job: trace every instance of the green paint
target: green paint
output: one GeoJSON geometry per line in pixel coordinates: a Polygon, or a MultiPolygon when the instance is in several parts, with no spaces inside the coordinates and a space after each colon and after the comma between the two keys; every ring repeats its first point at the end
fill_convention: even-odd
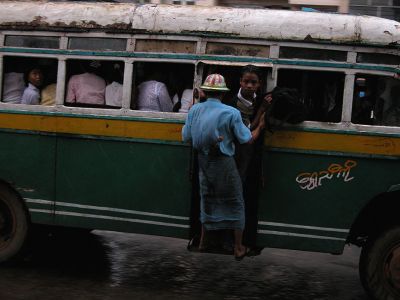
{"type": "MultiPolygon", "coordinates": [[[[325,228],[350,229],[355,219],[363,207],[376,196],[388,190],[390,186],[400,183],[400,175],[397,171],[399,164],[389,160],[380,160],[372,158],[354,158],[350,155],[346,157],[345,156],[273,152],[266,152],[263,164],[265,187],[261,190],[259,220],[271,222],[315,226],[325,228]],[[319,172],[326,170],[333,163],[343,165],[349,158],[357,162],[357,166],[351,169],[348,178],[354,178],[346,182],[343,173],[339,176],[335,175],[330,179],[321,179],[321,184],[309,189],[301,189],[301,184],[296,181],[297,176],[302,173],[311,173],[316,172],[320,176],[319,172]]],[[[282,244],[292,242],[291,247],[298,249],[311,250],[309,245],[303,241],[296,245],[295,238],[285,237],[268,240],[268,247],[282,247],[282,244]]],[[[301,233],[300,229],[290,229],[276,228],[273,230],[294,232],[301,233]]],[[[336,237],[344,237],[341,233],[337,234],[327,231],[324,235],[336,237]]],[[[344,246],[344,242],[339,243],[335,242],[333,248],[329,251],[336,252],[336,245],[344,246]]],[[[321,232],[304,230],[309,234],[322,235],[321,232]]],[[[327,245],[334,242],[318,241],[327,245]]]]}
{"type": "MultiPolygon", "coordinates": [[[[58,152],[57,175],[57,201],[71,203],[100,206],[178,216],[188,216],[190,209],[190,183],[188,179],[189,169],[189,148],[170,145],[157,145],[133,142],[126,142],[93,140],[59,137],[57,146],[58,152]]],[[[170,223],[186,224],[186,221],[171,219],[170,223]]],[[[85,221],[90,224],[98,222],[97,219],[90,218],[85,221]]],[[[140,219],[158,220],[159,218],[141,216],[140,219]]],[[[55,210],[71,210],[65,207],[57,205],[55,210]]],[[[65,217],[56,215],[56,219],[59,224],[65,217]]],[[[121,217],[121,214],[114,214],[97,212],[97,214],[104,214],[121,217]]],[[[123,214],[124,217],[135,218],[129,214],[123,214]]],[[[134,228],[146,228],[143,224],[134,228]]],[[[137,233],[147,233],[145,229],[137,233]]],[[[95,225],[86,225],[95,229],[95,225]]],[[[110,230],[117,230],[111,226],[110,230]]],[[[73,209],[74,212],[80,209],[73,209]]]]}

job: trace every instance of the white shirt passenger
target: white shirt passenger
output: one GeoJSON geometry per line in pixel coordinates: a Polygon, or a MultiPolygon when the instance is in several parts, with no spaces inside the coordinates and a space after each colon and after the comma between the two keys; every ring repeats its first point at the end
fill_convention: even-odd
{"type": "Polygon", "coordinates": [[[106,105],[111,106],[118,107],[122,107],[123,87],[123,85],[115,81],[108,85],[107,86],[105,92],[105,97],[106,105]]]}
{"type": "Polygon", "coordinates": [[[23,93],[25,89],[24,77],[23,73],[9,72],[11,73],[5,73],[4,76],[3,95],[2,102],[8,103],[12,103],[16,104],[21,103],[21,100],[23,93]]]}
{"type": "Polygon", "coordinates": [[[153,80],[149,80],[151,81],[146,81],[142,83],[138,86],[138,93],[137,104],[136,106],[138,110],[149,111],[173,112],[173,103],[170,97],[166,86],[164,83],[153,80]]]}
{"type": "Polygon", "coordinates": [[[21,101],[21,104],[37,105],[40,104],[40,90],[36,87],[30,83],[29,82],[28,87],[25,88],[21,101]]]}
{"type": "MultiPolygon", "coordinates": [[[[185,89],[182,94],[181,103],[181,107],[179,110],[180,113],[187,113],[192,105],[193,99],[193,89],[185,89]]],[[[177,103],[179,99],[177,94],[175,94],[175,95],[173,98],[173,103],[175,104],[177,103]]]]}

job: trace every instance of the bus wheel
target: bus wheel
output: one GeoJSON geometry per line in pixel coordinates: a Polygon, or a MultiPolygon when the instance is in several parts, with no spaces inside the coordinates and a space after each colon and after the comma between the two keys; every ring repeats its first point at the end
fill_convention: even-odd
{"type": "Polygon", "coordinates": [[[361,281],[364,287],[373,299],[382,300],[391,300],[400,299],[400,227],[394,227],[384,232],[371,242],[367,242],[367,245],[363,247],[360,258],[359,268],[361,281]]]}
{"type": "Polygon", "coordinates": [[[12,259],[21,251],[26,240],[28,231],[28,219],[26,211],[20,199],[11,189],[4,185],[0,185],[0,263],[12,259]]]}

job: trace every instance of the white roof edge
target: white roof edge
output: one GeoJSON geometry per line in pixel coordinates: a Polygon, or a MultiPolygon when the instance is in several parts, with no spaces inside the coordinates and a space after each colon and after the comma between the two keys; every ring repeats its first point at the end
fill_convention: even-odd
{"type": "Polygon", "coordinates": [[[22,26],[44,30],[48,27],[52,28],[105,29],[110,31],[155,34],[222,35],[220,36],[254,39],[317,42],[326,42],[352,44],[361,44],[381,46],[400,45],[400,23],[395,21],[376,17],[294,11],[259,9],[242,9],[223,7],[182,6],[170,5],[137,5],[125,3],[30,2],[29,2],[0,2],[0,29],[12,28],[17,29],[22,26]]]}

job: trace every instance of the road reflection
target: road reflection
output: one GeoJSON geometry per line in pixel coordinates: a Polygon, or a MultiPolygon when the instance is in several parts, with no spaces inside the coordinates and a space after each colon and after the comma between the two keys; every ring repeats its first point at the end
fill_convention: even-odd
{"type": "Polygon", "coordinates": [[[234,261],[233,257],[211,254],[190,253],[185,250],[186,241],[175,239],[99,231],[95,231],[89,234],[76,231],[68,231],[49,235],[39,235],[35,236],[26,259],[19,263],[0,266],[0,300],[27,299],[56,300],[69,299],[170,299],[176,298],[183,299],[249,299],[310,300],[314,299],[345,300],[367,300],[359,282],[357,270],[358,249],[349,248],[343,256],[333,256],[326,254],[267,249],[258,257],[245,259],[241,262],[234,261]]]}

